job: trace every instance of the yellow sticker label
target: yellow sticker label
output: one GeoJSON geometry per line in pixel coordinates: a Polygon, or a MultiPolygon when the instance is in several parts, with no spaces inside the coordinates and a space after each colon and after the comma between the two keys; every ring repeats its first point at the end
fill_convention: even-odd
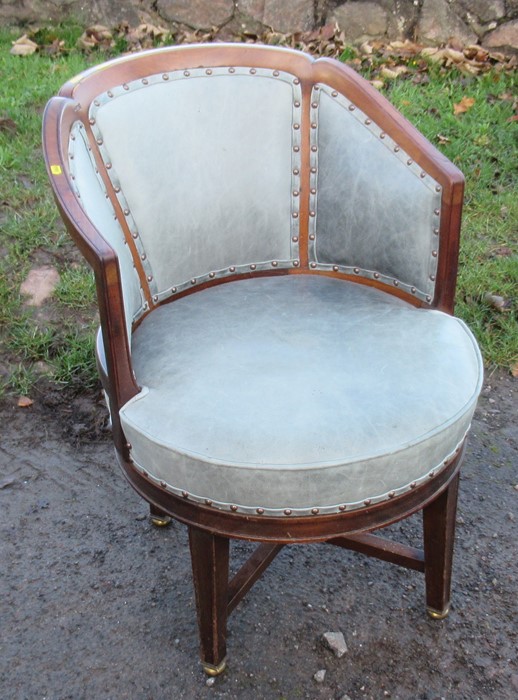
{"type": "Polygon", "coordinates": [[[58,175],[62,174],[62,170],[61,166],[57,165],[51,165],[50,168],[52,174],[54,175],[58,175]]]}

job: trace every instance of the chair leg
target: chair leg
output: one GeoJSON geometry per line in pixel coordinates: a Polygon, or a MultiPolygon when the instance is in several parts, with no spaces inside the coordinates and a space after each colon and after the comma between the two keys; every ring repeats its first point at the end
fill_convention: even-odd
{"type": "Polygon", "coordinates": [[[193,527],[189,527],[189,536],[200,640],[200,652],[203,668],[208,675],[215,676],[223,672],[226,665],[226,643],[228,604],[229,558],[229,538],[217,536],[193,527]]]}
{"type": "Polygon", "coordinates": [[[448,615],[450,603],[451,575],[453,554],[459,475],[457,474],[450,483],[447,489],[440,494],[436,499],[423,509],[426,597],[427,613],[434,619],[443,619],[448,615]]]}
{"type": "Polygon", "coordinates": [[[150,505],[150,522],[156,527],[165,527],[171,523],[171,517],[166,514],[160,509],[154,505],[150,505]]]}

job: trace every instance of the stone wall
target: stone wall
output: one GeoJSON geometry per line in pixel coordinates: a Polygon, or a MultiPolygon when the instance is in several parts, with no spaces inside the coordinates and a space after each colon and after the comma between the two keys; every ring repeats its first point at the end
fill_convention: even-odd
{"type": "Polygon", "coordinates": [[[488,48],[518,53],[518,0],[345,0],[233,0],[91,0],[0,0],[0,24],[21,26],[34,24],[41,25],[73,19],[86,24],[99,23],[112,26],[126,20],[132,26],[144,21],[171,27],[182,25],[194,29],[209,30],[216,26],[236,35],[246,29],[259,33],[267,28],[284,33],[315,30],[324,25],[337,23],[349,42],[358,43],[369,39],[396,40],[410,39],[427,44],[446,44],[463,45],[479,43],[488,48]]]}

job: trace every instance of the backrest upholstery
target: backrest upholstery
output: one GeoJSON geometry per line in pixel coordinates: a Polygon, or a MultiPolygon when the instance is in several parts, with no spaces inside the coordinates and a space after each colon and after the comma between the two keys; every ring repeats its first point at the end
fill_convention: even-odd
{"type": "Polygon", "coordinates": [[[60,131],[67,172],[79,206],[119,257],[127,328],[156,304],[211,284],[245,275],[288,273],[330,274],[382,287],[419,305],[452,309],[463,180],[461,173],[425,140],[388,102],[352,70],[328,59],[314,60],[301,52],[262,46],[200,45],[164,49],[122,58],[88,71],[64,86],[59,99],[68,99],[69,127],[60,131]]]}

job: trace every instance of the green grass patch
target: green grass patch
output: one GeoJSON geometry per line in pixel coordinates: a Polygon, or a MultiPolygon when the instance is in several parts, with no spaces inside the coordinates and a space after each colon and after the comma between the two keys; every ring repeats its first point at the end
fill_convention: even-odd
{"type": "MultiPolygon", "coordinates": [[[[23,58],[9,55],[11,44],[19,36],[0,28],[0,119],[8,120],[0,130],[0,344],[1,362],[0,391],[29,395],[34,382],[44,373],[60,385],[80,389],[97,385],[93,348],[96,318],[93,274],[82,263],[58,216],[46,176],[41,149],[41,119],[46,102],[68,78],[126,48],[122,38],[109,54],[98,49],[87,55],[73,48],[84,27],[69,26],[41,29],[35,39],[43,47],[40,52],[23,58]],[[62,278],[43,316],[25,306],[18,290],[29,269],[43,260],[56,266],[62,278]],[[52,52],[56,43],[64,42],[58,52],[52,52]]],[[[508,367],[518,359],[517,283],[518,275],[518,211],[516,157],[516,122],[509,121],[513,114],[512,93],[516,94],[516,74],[495,70],[477,78],[432,66],[424,72],[422,62],[408,61],[409,73],[385,82],[384,93],[416,126],[466,174],[467,183],[456,312],[470,324],[480,343],[487,364],[508,367]],[[469,97],[474,101],[465,113],[455,116],[454,105],[469,97]],[[503,296],[507,303],[502,312],[488,301],[487,294],[503,296]]],[[[358,50],[345,47],[340,58],[345,61],[355,59],[358,50]]],[[[374,77],[379,66],[364,66],[364,75],[374,77]]]]}

